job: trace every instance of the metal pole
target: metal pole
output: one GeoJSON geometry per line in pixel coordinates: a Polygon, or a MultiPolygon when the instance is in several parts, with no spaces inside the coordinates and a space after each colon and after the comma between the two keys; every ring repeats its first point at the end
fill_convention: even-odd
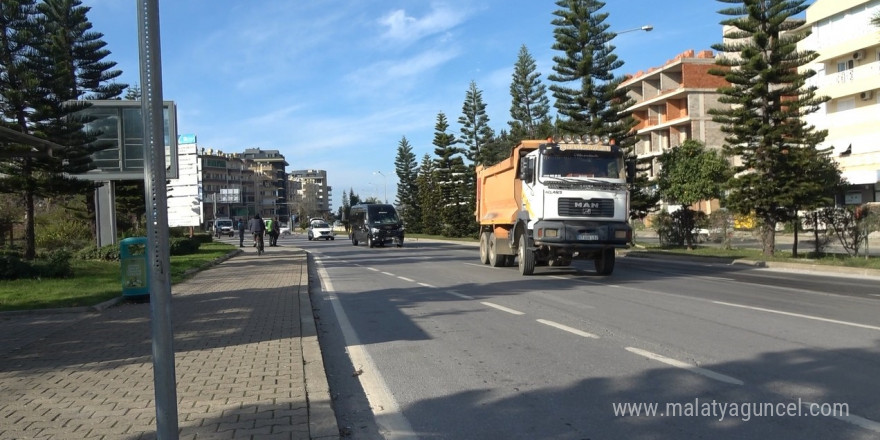
{"type": "Polygon", "coordinates": [[[142,94],[142,108],[144,127],[144,169],[147,225],[147,251],[150,258],[148,276],[151,294],[152,338],[156,416],[156,436],[162,440],[178,440],[178,419],[171,311],[171,299],[166,177],[160,43],[159,32],[158,0],[138,0],[139,44],[142,94]]]}

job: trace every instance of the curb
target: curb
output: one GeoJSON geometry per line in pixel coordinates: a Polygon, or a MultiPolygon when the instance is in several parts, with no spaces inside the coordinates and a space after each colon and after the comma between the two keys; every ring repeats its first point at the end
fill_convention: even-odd
{"type": "Polygon", "coordinates": [[[830,276],[855,276],[880,278],[880,270],[875,269],[841,266],[836,266],[808,263],[796,263],[765,261],[740,258],[715,257],[709,256],[686,255],[640,250],[631,250],[620,254],[627,257],[642,258],[651,258],[695,262],[709,262],[733,265],[743,265],[757,268],[780,269],[808,273],[819,273],[830,276]]]}
{"type": "Polygon", "coordinates": [[[309,415],[309,425],[310,439],[340,439],[340,433],[331,397],[316,326],[310,295],[312,260],[311,256],[308,252],[304,251],[306,263],[303,267],[305,278],[305,292],[300,292],[300,319],[301,325],[303,366],[309,415]]]}

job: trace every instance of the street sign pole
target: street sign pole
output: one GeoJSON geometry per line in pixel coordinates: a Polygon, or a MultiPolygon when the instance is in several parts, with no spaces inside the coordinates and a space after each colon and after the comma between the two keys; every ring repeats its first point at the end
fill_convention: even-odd
{"type": "Polygon", "coordinates": [[[143,124],[144,128],[144,169],[147,228],[147,248],[150,268],[148,274],[151,290],[152,342],[156,415],[156,438],[163,440],[178,440],[178,419],[171,311],[171,300],[168,219],[161,67],[159,27],[158,0],[138,0],[138,21],[143,124]]]}

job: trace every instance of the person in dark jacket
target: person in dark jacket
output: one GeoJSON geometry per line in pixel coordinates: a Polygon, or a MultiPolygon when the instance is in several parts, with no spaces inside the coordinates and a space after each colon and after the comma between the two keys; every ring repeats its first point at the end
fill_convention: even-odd
{"type": "Polygon", "coordinates": [[[253,247],[257,247],[257,241],[258,235],[261,239],[265,231],[265,223],[258,212],[249,222],[249,229],[253,235],[254,239],[253,247]]]}
{"type": "Polygon", "coordinates": [[[245,235],[246,226],[245,222],[243,218],[239,218],[238,220],[237,227],[239,235],[240,247],[243,247],[244,233],[245,235]]]}

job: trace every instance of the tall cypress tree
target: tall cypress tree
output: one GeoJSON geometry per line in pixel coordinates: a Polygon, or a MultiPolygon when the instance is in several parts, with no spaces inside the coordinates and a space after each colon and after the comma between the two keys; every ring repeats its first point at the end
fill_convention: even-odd
{"type": "MultiPolygon", "coordinates": [[[[711,73],[724,77],[731,85],[721,88],[719,101],[731,105],[729,109],[710,110],[714,120],[722,124],[722,131],[726,134],[724,152],[739,159],[735,177],[730,180],[727,205],[739,214],[755,214],[759,223],[764,254],[770,256],[775,252],[775,228],[777,223],[788,220],[803,186],[815,177],[804,175],[806,164],[821,158],[815,151],[817,145],[824,140],[826,133],[806,124],[801,117],[817,110],[826,97],[815,97],[815,87],[806,87],[806,80],[816,73],[809,70],[798,70],[818,57],[814,51],[799,51],[796,44],[810,34],[796,31],[804,20],[794,18],[808,7],[804,0],[718,0],[733,5],[718,12],[729,17],[720,23],[730,28],[723,43],[713,45],[713,49],[730,54],[719,58],[718,64],[727,68],[714,69],[711,73]]],[[[837,184],[829,181],[824,183],[830,187],[837,184]]]]}
{"type": "Polygon", "coordinates": [[[536,139],[543,138],[552,134],[552,125],[549,116],[549,100],[546,93],[546,87],[540,80],[541,75],[537,70],[536,62],[527,49],[526,45],[522,45],[514,67],[510,89],[512,99],[510,113],[512,119],[509,123],[511,128],[510,137],[516,142],[523,139],[536,139]]]}
{"type": "Polygon", "coordinates": [[[395,161],[395,171],[398,178],[397,194],[396,203],[402,211],[403,219],[408,229],[420,229],[417,224],[420,217],[420,204],[418,198],[418,191],[416,179],[418,175],[418,164],[416,157],[408,140],[403,136],[399,144],[395,161]]]}

